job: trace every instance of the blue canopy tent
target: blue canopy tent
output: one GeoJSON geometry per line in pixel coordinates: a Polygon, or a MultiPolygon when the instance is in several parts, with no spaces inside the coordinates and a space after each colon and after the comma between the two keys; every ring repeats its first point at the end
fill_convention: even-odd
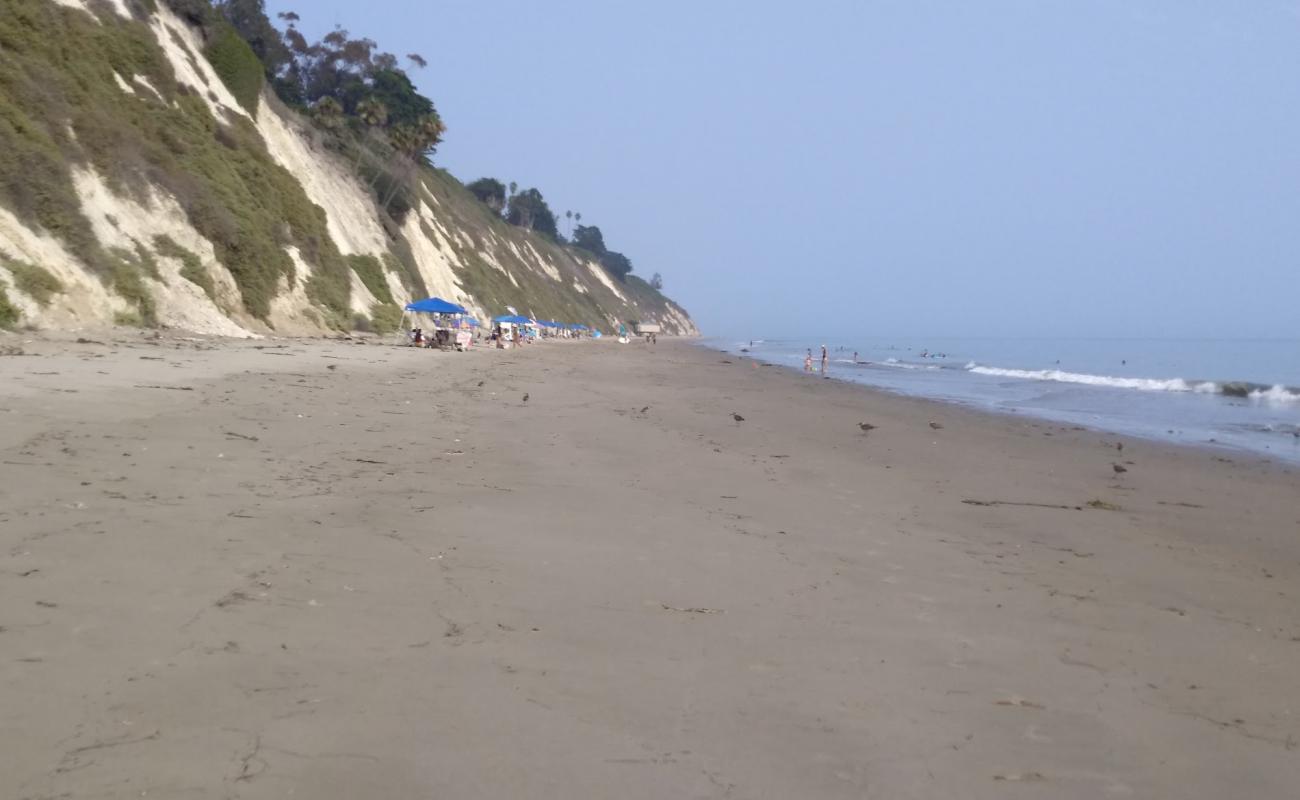
{"type": "Polygon", "coordinates": [[[411,302],[405,306],[405,311],[445,314],[465,314],[469,312],[462,306],[434,297],[411,302]]]}
{"type": "MultiPolygon", "coordinates": [[[[404,308],[404,312],[400,333],[405,337],[408,326],[405,313],[421,313],[435,315],[468,315],[468,310],[462,306],[437,297],[431,297],[409,303],[404,308]]],[[[451,341],[451,334],[446,332],[445,325],[443,329],[444,333],[436,334],[441,346],[451,341]]],[[[435,328],[440,327],[435,319],[435,328]]],[[[459,326],[453,324],[453,328],[459,326]]]]}

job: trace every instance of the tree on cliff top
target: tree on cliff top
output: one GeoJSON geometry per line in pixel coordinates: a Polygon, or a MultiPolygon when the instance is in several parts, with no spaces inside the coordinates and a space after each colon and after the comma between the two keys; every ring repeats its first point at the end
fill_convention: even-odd
{"type": "Polygon", "coordinates": [[[578,225],[573,232],[572,242],[574,246],[587,251],[599,257],[604,255],[607,251],[601,230],[596,226],[588,226],[578,225]]]}
{"type": "Polygon", "coordinates": [[[514,225],[526,228],[548,235],[553,238],[559,236],[555,217],[537,188],[529,188],[510,197],[507,213],[507,221],[514,225]]]}
{"type": "Polygon", "coordinates": [[[499,215],[506,207],[506,186],[498,180],[491,178],[483,177],[467,185],[467,189],[478,199],[499,215]]]}
{"type": "Polygon", "coordinates": [[[632,261],[622,253],[610,250],[606,246],[602,232],[596,225],[589,226],[577,225],[573,235],[572,244],[576,247],[594,255],[599,263],[612,275],[620,281],[625,280],[626,276],[633,271],[632,261]]]}

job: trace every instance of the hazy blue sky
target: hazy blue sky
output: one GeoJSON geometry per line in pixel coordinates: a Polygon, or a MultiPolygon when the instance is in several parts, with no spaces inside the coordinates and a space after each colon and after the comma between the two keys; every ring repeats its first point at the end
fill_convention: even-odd
{"type": "Polygon", "coordinates": [[[296,9],[310,34],[340,25],[397,53],[420,52],[431,64],[413,77],[438,106],[450,130],[436,160],[466,181],[485,175],[541,189],[554,210],[578,209],[647,277],[655,270],[708,333],[754,336],[789,331],[891,335],[1297,336],[1300,298],[1300,0],[989,0],[621,1],[444,0],[269,0],[270,10],[296,9]]]}

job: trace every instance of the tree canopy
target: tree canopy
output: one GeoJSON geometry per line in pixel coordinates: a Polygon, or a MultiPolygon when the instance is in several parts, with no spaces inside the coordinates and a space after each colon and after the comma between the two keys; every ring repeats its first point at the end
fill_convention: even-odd
{"type": "Polygon", "coordinates": [[[505,184],[493,178],[483,177],[467,185],[468,190],[481,202],[485,204],[495,212],[499,214],[504,210],[507,197],[505,184]]]}
{"type": "Polygon", "coordinates": [[[511,196],[507,212],[507,221],[514,225],[534,230],[554,238],[559,235],[555,217],[539,190],[535,188],[529,188],[511,196]]]}
{"type": "MultiPolygon", "coordinates": [[[[346,29],[336,28],[316,42],[309,41],[298,29],[299,15],[290,11],[279,14],[285,30],[278,30],[266,13],[265,0],[222,0],[207,8],[207,19],[201,19],[208,0],[168,0],[170,6],[192,21],[210,27],[215,20],[223,20],[236,30],[261,61],[269,83],[283,101],[294,107],[315,112],[325,103],[326,114],[312,114],[326,129],[341,130],[346,122],[382,131],[400,153],[424,160],[441,141],[445,126],[431,100],[418,92],[396,55],[381,50],[373,39],[352,37],[346,29]],[[381,105],[383,114],[374,112],[381,105]]],[[[426,66],[428,61],[414,52],[405,58],[414,69],[426,66]]]]}
{"type": "Polygon", "coordinates": [[[587,251],[599,257],[604,255],[607,251],[601,230],[596,226],[587,226],[579,225],[575,228],[572,238],[572,242],[574,246],[587,251]]]}

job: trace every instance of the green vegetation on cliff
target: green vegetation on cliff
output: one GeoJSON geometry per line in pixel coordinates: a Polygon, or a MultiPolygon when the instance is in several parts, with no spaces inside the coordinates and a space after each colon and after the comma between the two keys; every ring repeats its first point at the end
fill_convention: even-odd
{"type": "MultiPolygon", "coordinates": [[[[160,185],[180,202],[193,226],[210,240],[239,286],[247,312],[264,319],[282,281],[295,281],[294,264],[283,248],[294,245],[317,270],[307,292],[339,321],[347,316],[349,286],[348,267],[326,231],[324,211],[310,202],[296,179],[273,161],[249,120],[231,114],[222,122],[214,118],[204,100],[177,83],[147,23],[121,19],[110,11],[100,11],[98,21],[81,11],[40,0],[0,0],[0,202],[24,220],[57,235],[76,256],[120,291],[135,292],[134,282],[120,278],[119,260],[102,250],[82,212],[73,179],[73,168],[94,168],[114,189],[146,202],[150,185],[160,185]],[[133,98],[125,95],[117,81],[129,82],[142,75],[160,96],[142,87],[133,98]]],[[[152,314],[142,309],[141,318],[148,325],[152,314]]]]}
{"type": "Polygon", "coordinates": [[[217,74],[241,105],[252,114],[256,113],[264,81],[263,67],[254,51],[240,36],[234,28],[228,25],[219,25],[206,46],[205,53],[217,74]]]}
{"type": "MultiPolygon", "coordinates": [[[[390,288],[389,273],[413,296],[428,295],[421,263],[431,242],[448,254],[458,283],[492,314],[511,306],[540,317],[602,325],[611,317],[664,313],[669,301],[644,282],[629,277],[630,260],[584,239],[567,246],[542,192],[484,179],[468,188],[430,161],[445,129],[432,101],[420,94],[395,57],[340,29],[310,43],[295,29],[296,15],[281,15],[289,25],[277,31],[260,0],[131,0],[132,18],[122,18],[107,1],[87,0],[85,10],[44,0],[0,0],[0,205],[29,227],[49,233],[132,308],[119,322],[156,325],[158,310],[150,287],[174,272],[159,269],[158,257],[179,260],[181,276],[218,302],[214,276],[199,258],[166,236],[148,235],[125,250],[100,243],[77,188],[91,171],[115,193],[150,207],[158,198],[173,199],[234,279],[247,314],[268,321],[273,298],[303,281],[318,320],[335,328],[352,324],[352,272],[376,299],[363,324],[386,331],[400,323],[399,299],[390,288]],[[314,127],[311,146],[330,151],[370,192],[387,239],[387,252],[344,256],[330,234],[325,211],[310,200],[298,177],[277,164],[250,118],[216,105],[217,84],[193,88],[179,82],[155,35],[167,37],[202,78],[205,60],[245,112],[293,116],[296,108],[314,127]],[[195,28],[199,39],[167,30],[150,13],[163,4],[195,28]],[[621,281],[614,290],[590,270],[595,262],[621,281]],[[310,279],[298,272],[295,256],[312,269],[310,279]],[[431,241],[406,240],[416,230],[431,241]]],[[[64,291],[53,275],[34,264],[12,268],[10,288],[44,306],[64,291]]],[[[17,325],[18,308],[0,296],[0,318],[17,325]]],[[[425,61],[413,53],[406,60],[416,69],[425,61]]]]}
{"type": "Polygon", "coordinates": [[[0,255],[0,266],[9,270],[12,275],[15,288],[32,298],[39,306],[48,306],[53,296],[64,291],[63,283],[45,268],[24,262],[11,260],[0,255]]]}
{"type": "Polygon", "coordinates": [[[0,283],[0,329],[10,329],[16,326],[21,318],[19,310],[10,301],[6,292],[4,285],[0,283]]]}

